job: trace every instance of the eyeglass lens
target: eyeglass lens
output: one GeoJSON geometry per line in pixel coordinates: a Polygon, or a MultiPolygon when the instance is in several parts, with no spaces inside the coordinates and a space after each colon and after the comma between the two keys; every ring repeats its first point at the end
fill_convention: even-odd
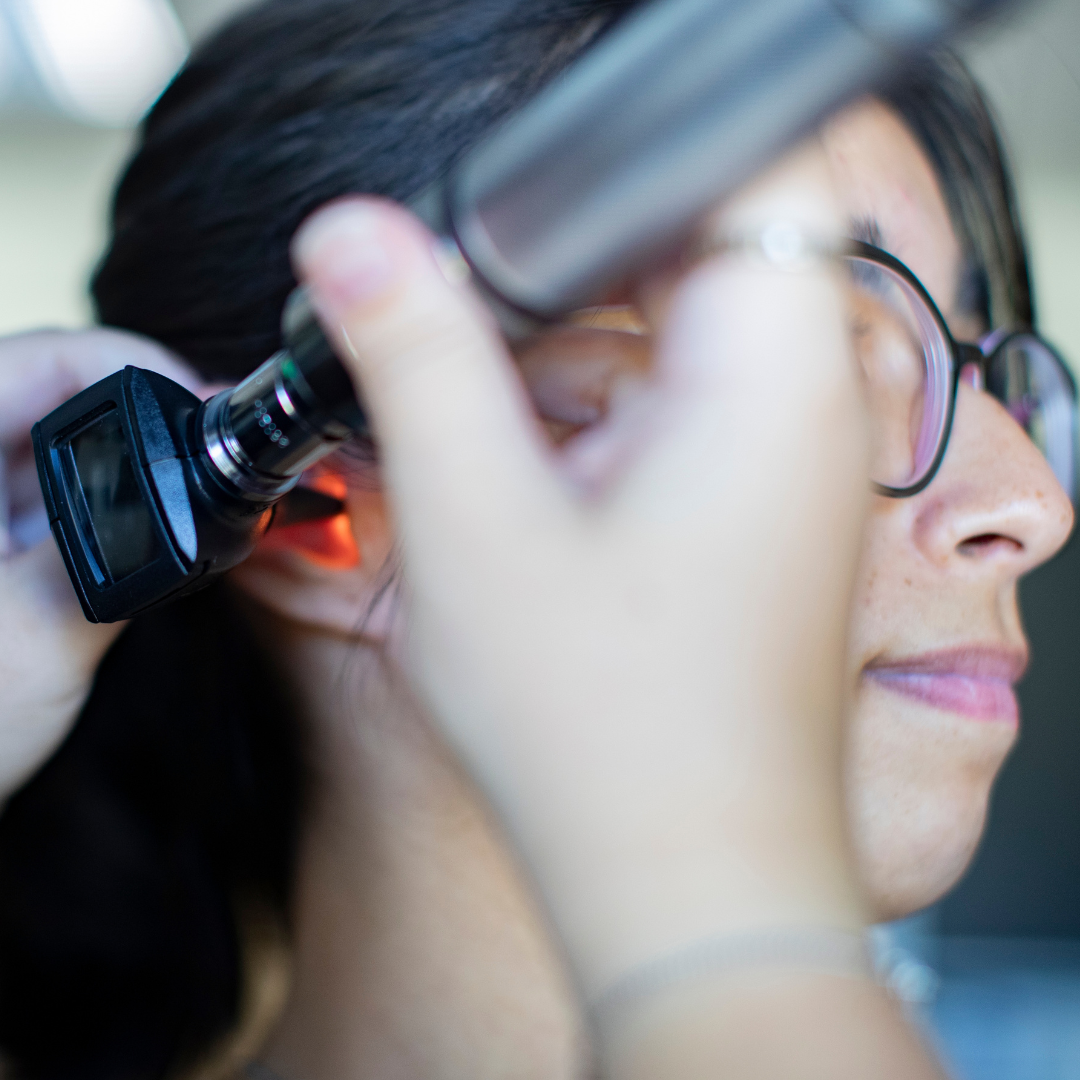
{"type": "Polygon", "coordinates": [[[848,258],[853,345],[868,396],[873,424],[872,479],[883,486],[900,489],[918,484],[932,469],[948,426],[951,386],[951,348],[934,314],[907,279],[873,260],[852,256],[848,258]]]}
{"type": "MultiPolygon", "coordinates": [[[[871,259],[852,255],[846,258],[849,271],[852,340],[870,402],[873,432],[872,479],[884,487],[901,490],[919,485],[932,471],[948,433],[952,388],[952,347],[945,327],[914,285],[900,273],[871,259]]],[[[1065,491],[1075,500],[1077,476],[1077,412],[1075,394],[1062,362],[1051,349],[1034,334],[1018,333],[1006,337],[990,356],[985,375],[987,391],[1000,401],[1043,453],[1065,491]]]]}
{"type": "Polygon", "coordinates": [[[985,374],[986,389],[1003,404],[1044,455],[1065,491],[1074,499],[1076,495],[1076,406],[1072,387],[1059,359],[1038,337],[1030,334],[1017,334],[1008,338],[993,352],[985,374]]]}

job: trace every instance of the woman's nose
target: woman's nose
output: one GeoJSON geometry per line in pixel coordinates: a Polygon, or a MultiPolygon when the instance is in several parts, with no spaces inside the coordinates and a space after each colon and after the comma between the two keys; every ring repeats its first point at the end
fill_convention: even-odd
{"type": "Polygon", "coordinates": [[[999,402],[983,391],[963,382],[959,386],[951,438],[939,472],[919,500],[923,503],[915,519],[915,540],[924,555],[939,565],[948,564],[952,571],[980,573],[995,569],[1004,578],[1015,578],[1049,559],[1066,542],[1073,525],[1073,506],[1038,448],[999,402]]]}

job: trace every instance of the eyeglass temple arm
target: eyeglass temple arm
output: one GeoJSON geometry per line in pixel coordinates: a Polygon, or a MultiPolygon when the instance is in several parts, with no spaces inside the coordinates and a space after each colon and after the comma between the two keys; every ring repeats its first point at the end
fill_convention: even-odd
{"type": "Polygon", "coordinates": [[[990,357],[979,345],[967,342],[954,342],[954,352],[957,367],[955,377],[958,382],[963,376],[963,372],[969,365],[973,365],[977,373],[977,380],[972,383],[977,390],[985,388],[987,367],[990,357]]]}

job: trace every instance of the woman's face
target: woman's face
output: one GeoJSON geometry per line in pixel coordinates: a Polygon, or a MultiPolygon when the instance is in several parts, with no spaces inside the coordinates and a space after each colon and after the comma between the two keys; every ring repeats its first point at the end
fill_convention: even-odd
{"type": "MultiPolygon", "coordinates": [[[[856,688],[851,727],[848,778],[855,841],[875,911],[881,920],[907,914],[937,899],[964,871],[981,833],[991,784],[1018,733],[1013,685],[1025,668],[1027,648],[1017,605],[1017,578],[1049,558],[1064,543],[1073,522],[1071,505],[1035,445],[991,396],[961,383],[948,450],[937,476],[921,494],[903,500],[874,496],[866,532],[850,633],[850,668],[856,688]]],[[[975,341],[988,330],[976,315],[959,309],[962,254],[932,167],[901,119],[884,105],[872,101],[850,109],[826,127],[823,141],[854,238],[868,238],[908,265],[932,295],[958,340],[975,341]]],[[[524,359],[524,369],[542,409],[572,426],[583,421],[559,399],[572,367],[587,390],[589,350],[583,333],[558,363],[552,360],[555,344],[533,346],[524,359]]],[[[663,274],[637,292],[645,311],[655,319],[674,279],[663,274]]],[[[622,370],[647,367],[647,345],[640,339],[636,350],[623,348],[622,370]]],[[[619,325],[616,311],[604,312],[612,327],[619,325]]]]}
{"type": "MultiPolygon", "coordinates": [[[[856,683],[848,772],[856,846],[879,918],[898,917],[934,901],[958,878],[970,859],[982,830],[991,784],[1019,732],[1012,685],[1026,667],[1027,647],[1017,603],[1017,579],[1050,557],[1066,540],[1073,521],[1071,504],[1033,443],[992,396],[960,383],[951,438],[939,472],[924,492],[905,500],[874,496],[867,528],[852,617],[849,661],[856,683]]],[[[975,340],[987,330],[971,313],[958,309],[962,256],[933,169],[901,119],[884,105],[871,103],[852,109],[826,127],[825,144],[845,210],[859,230],[874,229],[876,243],[906,264],[929,290],[958,340],[975,340]]]]}
{"type": "MultiPolygon", "coordinates": [[[[962,873],[981,834],[991,783],[1018,734],[1013,688],[1025,665],[1027,648],[1017,605],[1017,580],[1060,548],[1072,526],[1072,506],[1032,442],[993,397],[961,383],[951,438],[940,470],[925,491],[905,500],[874,496],[859,570],[851,625],[849,662],[856,690],[851,723],[848,777],[854,836],[866,884],[879,919],[898,917],[936,900],[962,873]]],[[[932,168],[902,121],[887,108],[871,101],[848,111],[825,128],[824,144],[853,232],[867,233],[914,272],[936,301],[958,340],[975,340],[986,330],[972,314],[958,309],[961,251],[932,168]]],[[[603,413],[604,400],[622,376],[644,374],[650,362],[647,336],[613,332],[637,317],[622,310],[589,314],[590,328],[556,332],[527,346],[518,359],[539,408],[556,440],[568,437],[603,413]]],[[[350,518],[363,559],[352,577],[323,569],[291,582],[279,574],[258,583],[254,559],[241,576],[269,602],[306,621],[396,637],[396,621],[380,572],[368,581],[366,568],[381,568],[392,544],[382,496],[373,484],[349,485],[350,518]]]]}

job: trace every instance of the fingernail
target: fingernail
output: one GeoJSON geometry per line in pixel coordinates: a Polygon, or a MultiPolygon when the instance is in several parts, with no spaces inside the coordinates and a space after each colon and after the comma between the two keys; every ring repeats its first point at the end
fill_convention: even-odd
{"type": "Polygon", "coordinates": [[[294,242],[294,257],[300,271],[317,295],[323,309],[339,310],[376,297],[387,289],[395,277],[395,263],[384,241],[381,216],[377,209],[355,200],[336,204],[316,213],[299,231],[294,242]]]}

